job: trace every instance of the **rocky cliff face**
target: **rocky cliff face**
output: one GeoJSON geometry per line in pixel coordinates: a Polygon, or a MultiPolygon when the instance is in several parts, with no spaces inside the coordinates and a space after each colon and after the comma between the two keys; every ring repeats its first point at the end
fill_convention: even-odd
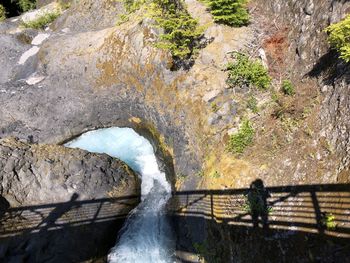
{"type": "Polygon", "coordinates": [[[129,211],[137,205],[140,192],[140,186],[138,176],[124,163],[108,156],[89,153],[81,150],[66,148],[62,146],[29,144],[9,138],[0,140],[0,187],[1,199],[0,238],[1,242],[0,251],[0,260],[7,262],[18,262],[22,261],[37,262],[69,262],[77,260],[81,261],[93,258],[103,258],[116,239],[116,235],[129,211]]]}
{"type": "MultiPolygon", "coordinates": [[[[290,114],[287,118],[297,119],[298,111],[309,112],[303,119],[303,124],[290,125],[292,132],[282,128],[282,134],[278,132],[279,121],[274,119],[270,125],[274,126],[274,133],[264,136],[270,122],[267,117],[261,116],[265,132],[259,132],[259,138],[270,142],[257,142],[252,151],[243,157],[252,163],[259,164],[260,168],[251,174],[244,165],[237,169],[236,185],[244,186],[255,177],[261,177],[267,185],[290,185],[319,184],[320,189],[326,189],[325,183],[349,183],[349,118],[350,114],[349,85],[350,67],[338,58],[334,51],[330,50],[324,28],[344,18],[350,11],[350,1],[294,1],[252,1],[253,27],[258,31],[261,38],[257,48],[263,48],[266,53],[270,74],[279,79],[290,78],[296,86],[298,91],[295,99],[281,102],[290,114]],[[305,127],[313,130],[312,135],[305,137],[305,127]],[[305,96],[314,102],[306,102],[305,96]]],[[[291,207],[307,207],[297,186],[290,193],[280,194],[278,198],[270,197],[271,204],[275,204],[268,216],[272,229],[268,231],[258,228],[253,229],[243,226],[249,221],[244,221],[244,197],[239,197],[238,193],[216,195],[209,191],[202,195],[195,192],[187,192],[187,203],[183,205],[186,216],[178,216],[179,224],[179,251],[199,251],[207,262],[340,262],[349,256],[345,248],[348,239],[342,239],[340,233],[335,234],[336,238],[320,229],[313,232],[323,233],[318,235],[308,234],[309,230],[299,231],[298,226],[303,217],[291,207]],[[288,231],[282,231],[278,224],[289,225],[288,231]],[[195,217],[197,213],[203,213],[205,218],[195,217]],[[192,236],[190,242],[180,236],[192,236]],[[273,226],[275,220],[280,222],[273,226]],[[193,249],[187,250],[191,245],[193,249]],[[285,208],[279,207],[278,203],[285,208]]],[[[324,214],[332,208],[326,205],[330,196],[349,196],[349,192],[338,189],[333,193],[313,193],[323,197],[320,209],[324,214]]],[[[316,207],[309,212],[302,211],[315,220],[315,228],[323,222],[322,216],[317,216],[316,207]]],[[[345,200],[337,199],[333,204],[333,208],[344,207],[345,200]]],[[[339,217],[343,216],[348,217],[346,210],[340,209],[339,217]]],[[[217,179],[215,183],[219,182],[222,186],[227,183],[223,180],[217,179]]],[[[247,189],[242,191],[243,196],[251,190],[247,189]]],[[[186,253],[178,253],[187,259],[186,253]]],[[[283,187],[277,191],[286,191],[283,187]]],[[[348,189],[348,184],[343,186],[348,189]]]]}
{"type": "MultiPolygon", "coordinates": [[[[202,2],[186,0],[188,11],[205,28],[203,46],[198,52],[194,65],[188,69],[171,70],[173,61],[169,53],[154,46],[162,32],[149,17],[143,16],[143,10],[133,13],[126,22],[121,20],[126,11],[120,2],[83,0],[72,4],[45,32],[20,28],[19,21],[8,20],[0,25],[0,40],[5,48],[0,51],[0,61],[8,61],[0,66],[0,137],[16,136],[22,139],[42,143],[61,143],[85,131],[100,127],[119,126],[133,127],[153,140],[160,156],[173,157],[178,190],[202,188],[210,189],[247,188],[256,178],[261,178],[267,186],[349,183],[349,66],[338,60],[327,44],[324,28],[344,17],[349,11],[349,0],[293,1],[269,1],[255,0],[250,2],[251,23],[248,27],[234,28],[215,24],[202,2]],[[227,87],[225,64],[231,60],[232,51],[241,51],[263,59],[274,81],[271,90],[262,92],[242,87],[227,87]],[[250,118],[256,131],[254,142],[243,154],[238,156],[227,152],[226,145],[231,134],[235,133],[243,118],[250,118]],[[288,97],[281,95],[280,86],[282,79],[290,79],[297,90],[295,96],[288,97]],[[255,113],[247,109],[247,101],[251,95],[255,97],[260,111],[255,113]]],[[[254,250],[254,242],[264,243],[265,238],[245,234],[246,228],[237,231],[237,240],[232,240],[236,230],[227,229],[213,220],[186,218],[180,222],[180,237],[187,247],[207,239],[214,244],[233,244],[224,251],[227,261],[252,261],[256,255],[270,256],[260,251],[267,249],[274,251],[273,258],[277,263],[284,251],[315,236],[301,235],[291,241],[291,247],[281,245],[284,239],[289,240],[291,225],[285,234],[277,233],[274,239],[254,255],[238,244],[252,244],[248,250],[254,250]]],[[[301,245],[300,260],[315,260],[301,245]]],[[[212,248],[197,246],[196,252],[212,248]]]]}
{"type": "MultiPolygon", "coordinates": [[[[326,27],[343,19],[350,11],[350,2],[345,0],[343,1],[282,1],[264,2],[257,1],[259,10],[266,16],[272,16],[268,19],[274,23],[272,36],[286,38],[287,46],[283,51],[287,53],[282,56],[289,63],[288,67],[293,70],[292,76],[297,79],[302,79],[305,85],[313,79],[318,81],[312,84],[313,88],[320,90],[321,94],[320,100],[320,109],[318,113],[318,118],[321,122],[319,129],[321,129],[320,134],[329,140],[337,156],[335,167],[335,171],[338,181],[343,181],[349,180],[349,151],[348,138],[350,129],[348,116],[350,116],[349,111],[350,104],[348,87],[350,72],[349,65],[337,58],[336,52],[330,50],[327,41],[327,34],[323,31],[326,27]],[[286,34],[281,34],[282,30],[286,34]]],[[[270,62],[275,62],[273,56],[271,53],[270,62]]],[[[268,48],[268,43],[264,46],[268,48]]],[[[286,68],[285,64],[282,68],[286,68]]]]}

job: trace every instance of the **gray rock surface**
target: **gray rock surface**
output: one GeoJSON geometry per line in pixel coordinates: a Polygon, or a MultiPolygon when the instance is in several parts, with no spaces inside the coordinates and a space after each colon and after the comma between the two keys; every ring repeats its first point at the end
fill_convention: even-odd
{"type": "MultiPolygon", "coordinates": [[[[32,136],[34,142],[47,143],[60,143],[78,135],[85,131],[101,127],[120,126],[127,126],[143,131],[146,127],[162,134],[166,143],[173,144],[177,167],[181,173],[187,174],[198,170],[199,162],[194,150],[188,148],[191,131],[180,122],[184,120],[190,124],[188,113],[178,106],[176,96],[176,79],[179,73],[169,71],[170,56],[164,51],[153,46],[158,33],[152,24],[153,20],[136,18],[117,27],[111,18],[123,13],[118,7],[110,11],[110,1],[85,1],[75,4],[51,25],[51,29],[46,32],[51,35],[39,47],[39,52],[28,60],[25,65],[9,65],[2,79],[0,98],[0,137],[14,136],[23,139],[32,136]],[[44,80],[34,85],[29,85],[25,82],[33,75],[45,77],[44,80]],[[141,120],[142,124],[129,121],[134,116],[141,120]]],[[[27,45],[21,49],[16,47],[20,45],[13,32],[6,30],[0,37],[12,39],[10,44],[16,51],[4,50],[4,60],[14,52],[18,55],[12,61],[17,62],[23,52],[32,46],[27,45]]],[[[160,146],[155,142],[155,148],[160,146]]]]}
{"type": "Polygon", "coordinates": [[[0,140],[0,192],[2,196],[8,200],[11,206],[35,205],[39,204],[63,202],[70,199],[73,193],[79,194],[79,200],[86,200],[116,196],[129,195],[139,195],[139,182],[138,178],[126,164],[105,154],[96,154],[77,149],[70,149],[62,146],[27,144],[12,138],[8,138],[0,140]]]}

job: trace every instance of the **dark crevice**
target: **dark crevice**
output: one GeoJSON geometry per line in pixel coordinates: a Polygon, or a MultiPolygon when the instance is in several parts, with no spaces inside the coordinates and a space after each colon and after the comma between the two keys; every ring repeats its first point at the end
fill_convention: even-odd
{"type": "Polygon", "coordinates": [[[0,0],[0,5],[4,6],[6,13],[7,18],[18,16],[22,14],[24,12],[29,10],[26,9],[30,6],[34,6],[36,1],[34,0],[21,0],[23,1],[15,0],[0,0]]]}

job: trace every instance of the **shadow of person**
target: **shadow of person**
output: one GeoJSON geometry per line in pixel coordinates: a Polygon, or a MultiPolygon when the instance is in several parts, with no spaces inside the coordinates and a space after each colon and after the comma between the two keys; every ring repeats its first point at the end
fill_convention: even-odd
{"type": "Polygon", "coordinates": [[[75,204],[75,202],[79,196],[76,192],[71,197],[71,198],[68,202],[57,204],[55,208],[50,212],[48,216],[44,219],[42,221],[37,227],[37,228],[41,227],[40,231],[38,232],[42,232],[48,230],[49,228],[59,226],[56,222],[58,219],[62,217],[65,213],[74,208],[76,208],[80,206],[81,205],[75,204]]]}
{"type": "Polygon", "coordinates": [[[268,213],[267,198],[271,196],[270,195],[267,190],[264,186],[263,182],[261,179],[257,179],[251,183],[247,196],[248,201],[253,224],[254,227],[257,228],[259,227],[259,218],[260,216],[261,220],[263,226],[263,229],[268,229],[268,213]]]}
{"type": "Polygon", "coordinates": [[[0,231],[2,228],[2,220],[7,211],[10,207],[10,205],[8,201],[2,196],[0,196],[0,231]]]}

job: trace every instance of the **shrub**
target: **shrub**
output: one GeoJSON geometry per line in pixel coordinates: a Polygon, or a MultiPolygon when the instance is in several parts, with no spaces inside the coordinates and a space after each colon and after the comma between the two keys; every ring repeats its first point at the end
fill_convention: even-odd
{"type": "Polygon", "coordinates": [[[340,56],[345,62],[349,63],[350,61],[350,15],[346,15],[348,16],[343,20],[338,23],[331,25],[324,30],[328,33],[329,33],[328,42],[329,40],[330,45],[334,48],[339,52],[340,56]]]}
{"type": "Polygon", "coordinates": [[[249,21],[249,16],[248,11],[246,7],[247,0],[208,0],[207,2],[209,6],[212,15],[215,22],[232,26],[240,26],[247,25],[249,21]]]}
{"type": "Polygon", "coordinates": [[[335,221],[335,216],[333,214],[329,213],[325,213],[322,215],[322,219],[321,222],[324,227],[328,230],[334,230],[337,226],[336,222],[335,221]]]}
{"type": "Polygon", "coordinates": [[[243,153],[246,147],[250,145],[253,141],[254,136],[255,132],[253,127],[249,120],[244,120],[238,132],[230,136],[228,145],[227,147],[228,151],[239,154],[243,153]]]}
{"type": "Polygon", "coordinates": [[[51,12],[53,13],[48,13],[44,14],[36,19],[32,21],[22,23],[24,27],[28,28],[41,29],[42,29],[49,24],[55,20],[60,14],[59,12],[51,12]]]}
{"type": "Polygon", "coordinates": [[[259,110],[257,105],[257,101],[255,97],[254,96],[250,96],[247,102],[247,108],[248,108],[254,113],[258,113],[259,110]]]}
{"type": "Polygon", "coordinates": [[[237,53],[236,58],[236,62],[227,64],[227,69],[229,72],[229,77],[227,81],[230,86],[240,85],[244,85],[253,86],[263,90],[267,89],[270,85],[271,79],[267,71],[264,67],[260,61],[256,60],[249,59],[247,55],[239,53],[237,53]]]}
{"type": "Polygon", "coordinates": [[[140,8],[145,2],[144,0],[124,0],[124,6],[127,12],[130,13],[134,12],[140,8]]]}
{"type": "Polygon", "coordinates": [[[2,7],[4,6],[0,4],[0,21],[2,21],[6,19],[6,11],[4,7],[2,7]]]}
{"type": "Polygon", "coordinates": [[[295,94],[295,90],[293,85],[292,85],[291,81],[288,80],[284,80],[282,83],[282,90],[285,95],[289,95],[290,96],[295,94]]]}
{"type": "Polygon", "coordinates": [[[16,2],[17,6],[18,5],[22,12],[26,12],[28,11],[36,8],[36,0],[11,0],[12,2],[16,2]]]}

